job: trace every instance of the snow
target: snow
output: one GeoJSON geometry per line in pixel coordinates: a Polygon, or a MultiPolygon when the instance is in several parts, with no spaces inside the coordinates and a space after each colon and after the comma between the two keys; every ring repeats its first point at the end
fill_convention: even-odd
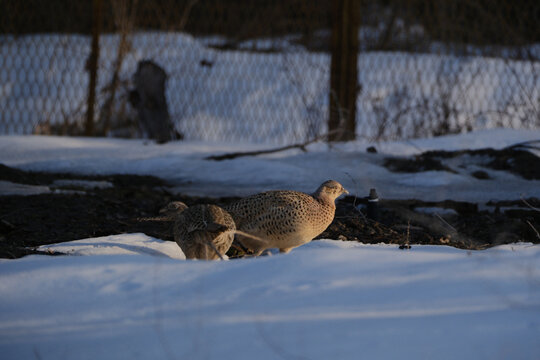
{"type": "MultiPolygon", "coordinates": [[[[2,359],[360,359],[540,359],[540,245],[512,244],[481,251],[466,251],[444,246],[416,246],[404,251],[393,245],[368,245],[327,239],[311,242],[286,254],[213,262],[186,260],[178,245],[141,234],[121,234],[42,246],[41,250],[66,256],[30,256],[15,260],[0,259],[0,352],[2,359]]],[[[428,150],[498,149],[520,142],[540,139],[540,132],[532,121],[538,113],[533,99],[538,97],[538,63],[471,56],[370,52],[359,57],[358,135],[361,140],[329,146],[320,142],[307,146],[307,153],[296,150],[218,162],[205,160],[208,155],[266,149],[277,143],[288,144],[325,131],[324,116],[327,112],[329,55],[308,52],[292,44],[294,38],[246,40],[241,49],[284,48],[283,55],[214,50],[206,45],[224,40],[219,38],[196,39],[183,33],[142,33],[133,34],[133,50],[126,58],[119,77],[129,80],[140,59],[155,59],[169,74],[167,93],[171,116],[187,140],[160,145],[144,140],[32,136],[0,136],[0,163],[26,170],[92,175],[123,174],[154,175],[167,180],[173,192],[203,196],[241,196],[272,189],[292,189],[311,192],[326,179],[339,180],[351,193],[363,197],[374,187],[382,199],[462,200],[480,203],[524,197],[540,197],[540,181],[482,167],[486,158],[455,159],[444,163],[456,172],[430,171],[411,174],[389,172],[382,164],[387,156],[412,156],[428,150]],[[406,137],[410,136],[419,117],[426,125],[441,119],[438,113],[444,104],[456,110],[449,120],[477,130],[471,133],[434,138],[372,143],[379,121],[397,116],[406,137]],[[469,174],[480,168],[490,175],[488,180],[478,180],[469,174]],[[421,103],[429,105],[420,113],[405,109],[421,103]],[[514,130],[493,128],[500,124],[526,128],[514,130]],[[376,146],[378,154],[366,154],[367,146],[376,146]]],[[[43,34],[18,37],[0,35],[0,49],[6,70],[0,72],[0,106],[4,133],[24,133],[18,125],[83,119],[88,78],[83,66],[89,52],[89,37],[43,34]]],[[[82,191],[113,186],[110,182],[72,179],[39,186],[0,181],[0,196],[82,191]]],[[[109,81],[119,36],[103,35],[98,92],[109,81]]],[[[425,212],[447,213],[443,209],[421,208],[425,212]]],[[[391,126],[381,136],[392,138],[391,126]]],[[[98,106],[106,99],[100,95],[98,106]]]]}
{"type": "MultiPolygon", "coordinates": [[[[161,32],[138,32],[131,35],[131,51],[126,55],[119,74],[121,80],[129,81],[136,70],[138,61],[151,59],[163,67],[169,76],[166,91],[171,117],[179,130],[188,140],[229,141],[245,140],[270,144],[286,144],[325,132],[328,109],[328,93],[330,58],[328,54],[311,52],[291,43],[292,38],[251,40],[241,45],[241,49],[266,49],[277,46],[282,53],[264,53],[212,49],[209,44],[222,42],[224,39],[199,39],[183,33],[161,32]]],[[[501,125],[518,128],[533,128],[537,127],[539,82],[540,63],[536,62],[474,56],[441,55],[440,48],[431,55],[399,52],[361,52],[358,61],[358,80],[362,88],[357,100],[357,134],[366,138],[395,138],[400,132],[404,138],[429,134],[430,130],[444,120],[443,108],[452,109],[447,118],[453,130],[494,128],[501,125]],[[395,120],[379,133],[379,125],[389,119],[395,120]]],[[[39,34],[19,37],[0,35],[0,57],[4,58],[4,70],[0,71],[0,131],[13,134],[30,133],[35,125],[50,119],[52,124],[62,123],[65,119],[82,122],[85,112],[88,78],[84,65],[90,50],[90,36],[63,34],[39,34]]],[[[105,91],[112,77],[120,35],[107,33],[100,38],[100,49],[97,108],[101,108],[106,100],[105,91]]],[[[120,88],[116,99],[126,99],[126,89],[120,88]]]]}
{"type": "Polygon", "coordinates": [[[105,181],[80,180],[75,179],[56,179],[52,184],[52,186],[57,187],[65,187],[91,189],[102,189],[111,188],[114,186],[111,182],[105,181]]]}
{"type": "Polygon", "coordinates": [[[50,193],[50,188],[47,186],[28,185],[24,184],[14,183],[13,182],[0,180],[0,195],[23,195],[21,196],[30,195],[34,195],[46,193],[50,193]]]}
{"type": "Polygon", "coordinates": [[[42,185],[32,185],[15,183],[8,181],[0,180],[0,196],[14,195],[21,196],[25,196],[52,193],[73,194],[83,194],[86,192],[79,190],[70,190],[74,188],[93,189],[103,189],[113,187],[113,184],[107,181],[99,181],[58,179],[48,186],[42,185]]]}
{"type": "Polygon", "coordinates": [[[410,250],[399,250],[395,245],[368,245],[330,240],[315,241],[284,255],[214,262],[179,260],[180,250],[171,248],[171,244],[139,234],[127,234],[60,244],[55,248],[74,249],[73,253],[87,256],[30,256],[17,260],[0,260],[0,349],[3,359],[67,358],[90,359],[214,359],[228,357],[243,359],[299,358],[304,359],[357,359],[359,355],[369,359],[422,358],[453,359],[531,359],[540,357],[540,285],[540,245],[513,244],[482,251],[465,251],[443,246],[415,246],[410,250]]]}
{"type": "Polygon", "coordinates": [[[449,209],[437,207],[415,207],[415,211],[428,214],[449,215],[457,215],[457,212],[453,209],[449,209]]]}
{"type": "Polygon", "coordinates": [[[77,240],[65,243],[61,243],[41,246],[39,250],[51,253],[59,253],[82,256],[87,255],[116,255],[120,254],[133,255],[142,255],[147,254],[175,259],[187,259],[176,243],[170,242],[166,242],[148,237],[144,234],[126,234],[124,235],[116,235],[87,239],[77,240]]]}
{"type": "MultiPolygon", "coordinates": [[[[213,262],[186,260],[178,245],[138,233],[106,236],[42,246],[41,250],[66,256],[30,256],[15,260],[0,259],[0,351],[3,359],[213,359],[233,357],[240,359],[358,359],[423,359],[537,359],[540,355],[540,245],[517,243],[479,251],[466,251],[444,246],[414,246],[409,250],[401,250],[395,245],[371,245],[333,240],[314,241],[285,254],[213,262]]],[[[0,163],[27,170],[70,172],[76,174],[150,174],[165,178],[176,192],[209,196],[238,195],[279,188],[311,191],[328,177],[339,180],[352,192],[364,197],[373,186],[382,198],[464,199],[481,202],[490,199],[518,199],[521,194],[540,197],[540,182],[525,180],[505,172],[486,170],[492,179],[480,181],[468,175],[467,164],[450,164],[458,173],[430,171],[414,174],[392,174],[381,165],[385,156],[410,156],[426,150],[476,149],[488,146],[500,148],[519,142],[540,138],[540,131],[497,129],[475,133],[399,142],[368,143],[360,141],[330,146],[320,143],[311,145],[305,153],[296,150],[219,162],[204,160],[205,156],[228,152],[260,149],[262,145],[243,143],[172,142],[164,145],[138,140],[28,136],[0,136],[0,163]],[[378,154],[368,154],[364,149],[375,144],[378,154]]],[[[0,181],[0,193],[6,195],[19,191],[19,195],[53,191],[71,191],[62,187],[107,188],[111,183],[76,179],[39,187],[0,181]]],[[[475,168],[481,166],[483,159],[470,160],[475,168]]],[[[429,213],[443,211],[424,207],[429,213]]]]}
{"type": "Polygon", "coordinates": [[[268,149],[265,145],[232,142],[212,143],[192,141],[178,141],[160,145],[145,140],[126,140],[107,138],[74,138],[39,136],[0,136],[0,163],[26,170],[64,172],[86,174],[116,174],[120,173],[158,176],[169,181],[172,191],[189,195],[217,197],[226,196],[243,196],[270,189],[293,189],[311,193],[325,180],[334,179],[340,182],[352,193],[362,197],[367,196],[370,188],[376,188],[381,198],[394,199],[405,199],[414,198],[429,201],[439,201],[449,199],[483,203],[493,200],[515,200],[521,197],[540,197],[540,180],[526,180],[516,175],[481,167],[483,159],[464,159],[458,164],[448,164],[456,173],[441,171],[429,171],[417,173],[392,173],[383,166],[384,159],[389,156],[409,156],[429,150],[453,150],[491,147],[499,149],[516,143],[540,138],[540,130],[491,129],[464,134],[425,139],[415,139],[404,141],[372,143],[361,141],[334,145],[330,148],[322,142],[308,146],[308,151],[293,150],[262,156],[244,157],[223,161],[204,160],[206,156],[230,152],[268,149]],[[481,180],[469,175],[480,168],[490,175],[490,180],[481,180]],[[373,144],[377,149],[377,154],[368,154],[365,149],[373,144]]]}

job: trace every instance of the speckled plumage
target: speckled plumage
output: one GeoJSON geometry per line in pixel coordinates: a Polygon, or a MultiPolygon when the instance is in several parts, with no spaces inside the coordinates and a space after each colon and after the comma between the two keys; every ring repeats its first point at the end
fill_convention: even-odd
{"type": "Polygon", "coordinates": [[[349,193],[337,181],[329,180],[322,184],[313,195],[295,191],[270,191],[250,196],[224,207],[232,216],[236,224],[237,229],[255,236],[264,241],[255,241],[239,235],[238,240],[245,246],[251,249],[257,255],[266,249],[273,248],[279,248],[281,252],[288,252],[292,249],[308,242],[321,233],[330,225],[333,220],[335,212],[335,199],[344,193],[349,193]]]}
{"type": "Polygon", "coordinates": [[[184,203],[180,201],[173,201],[168,204],[163,208],[159,211],[163,219],[170,218],[174,218],[179,214],[188,208],[188,206],[184,203]]]}
{"type": "Polygon", "coordinates": [[[174,236],[175,240],[182,250],[187,259],[196,259],[215,260],[226,254],[234,239],[235,224],[232,218],[226,211],[219,207],[214,205],[197,205],[190,207],[179,207],[169,204],[168,209],[169,214],[177,209],[173,229],[174,236]],[[220,255],[215,252],[218,251],[220,255]]]}

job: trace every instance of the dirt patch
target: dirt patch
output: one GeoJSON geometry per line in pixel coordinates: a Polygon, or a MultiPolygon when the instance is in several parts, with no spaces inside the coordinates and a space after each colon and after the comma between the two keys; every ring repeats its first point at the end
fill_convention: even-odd
{"type": "MultiPolygon", "coordinates": [[[[390,171],[397,172],[418,172],[434,170],[435,171],[447,171],[453,173],[459,173],[460,168],[465,168],[469,165],[475,165],[490,169],[507,171],[522,177],[528,180],[536,180],[540,179],[540,158],[532,153],[528,151],[516,149],[505,149],[501,150],[489,149],[479,149],[477,150],[443,151],[428,151],[410,158],[386,158],[384,164],[390,171]],[[462,158],[461,164],[458,163],[457,168],[447,165],[448,159],[462,158]]],[[[480,170],[475,170],[470,175],[480,179],[488,179],[489,175],[484,171],[480,170]]]]}
{"type": "MultiPolygon", "coordinates": [[[[437,202],[428,202],[417,200],[381,200],[378,207],[379,219],[375,221],[365,217],[367,200],[349,197],[339,201],[334,222],[320,237],[325,238],[340,238],[344,240],[356,240],[366,243],[390,243],[403,245],[420,244],[447,245],[465,249],[483,249],[498,245],[520,241],[525,242],[540,243],[540,237],[536,232],[540,227],[540,211],[528,208],[522,200],[500,203],[488,203],[487,209],[480,211],[477,204],[451,201],[437,202]]],[[[530,206],[540,207],[540,199],[532,198],[526,200],[530,206]]]]}
{"type": "MultiPolygon", "coordinates": [[[[28,196],[0,196],[0,258],[14,258],[37,252],[35,248],[42,245],[92,237],[125,233],[140,232],[166,240],[172,240],[169,223],[140,221],[139,218],[156,216],[161,208],[173,199],[173,195],[167,190],[166,183],[161,179],[150,176],[121,175],[107,176],[85,176],[70,174],[59,174],[32,172],[25,172],[0,165],[0,180],[36,185],[51,185],[57,180],[68,180],[72,179],[105,182],[110,182],[113,186],[105,188],[87,188],[69,184],[60,188],[55,187],[55,192],[28,196]]],[[[183,201],[190,205],[213,200],[190,197],[174,196],[174,199],[183,201]]]]}
{"type": "MultiPolygon", "coordinates": [[[[230,197],[218,199],[173,195],[163,180],[150,176],[117,175],[113,176],[83,176],[79,175],[26,172],[0,165],[0,180],[36,185],[51,185],[57,180],[84,180],[112,183],[110,187],[77,186],[78,182],[54,188],[54,192],[28,196],[0,196],[0,258],[15,258],[39,252],[35,250],[37,246],[91,237],[139,232],[165,240],[172,240],[169,222],[140,221],[140,218],[156,216],[161,208],[173,200],[180,200],[189,205],[208,203],[222,205],[238,199],[230,197]]],[[[466,249],[481,249],[499,244],[520,241],[539,243],[540,239],[534,229],[540,229],[540,212],[529,207],[540,207],[539,199],[527,199],[528,206],[521,199],[510,202],[488,203],[488,209],[480,211],[476,204],[448,201],[435,203],[415,200],[381,200],[378,206],[378,222],[365,217],[367,200],[350,196],[338,201],[335,220],[319,238],[328,238],[358,241],[366,243],[386,243],[399,244],[405,247],[416,244],[444,244],[466,249]],[[440,215],[423,211],[427,208],[444,209],[440,215]]],[[[229,256],[242,256],[242,252],[231,248],[229,256]]]]}

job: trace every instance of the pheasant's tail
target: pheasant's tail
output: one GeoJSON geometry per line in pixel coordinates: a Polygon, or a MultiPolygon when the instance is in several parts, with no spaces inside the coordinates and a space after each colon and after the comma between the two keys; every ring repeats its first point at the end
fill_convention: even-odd
{"type": "Polygon", "coordinates": [[[243,231],[237,230],[230,230],[236,235],[240,235],[244,237],[246,237],[256,242],[259,242],[261,245],[266,243],[266,241],[264,239],[254,235],[247,233],[243,231]]]}

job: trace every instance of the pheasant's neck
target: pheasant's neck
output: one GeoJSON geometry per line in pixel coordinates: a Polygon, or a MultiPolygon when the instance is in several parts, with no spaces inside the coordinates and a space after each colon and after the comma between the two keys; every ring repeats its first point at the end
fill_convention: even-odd
{"type": "Polygon", "coordinates": [[[313,237],[317,236],[325,230],[330,225],[334,218],[336,208],[335,203],[335,199],[326,196],[320,196],[315,199],[321,204],[321,208],[317,209],[317,214],[315,224],[313,224],[316,233],[313,237]]]}
{"type": "Polygon", "coordinates": [[[320,203],[324,206],[329,208],[333,210],[335,210],[335,199],[327,195],[322,194],[318,193],[320,194],[314,194],[314,198],[320,203]]]}

